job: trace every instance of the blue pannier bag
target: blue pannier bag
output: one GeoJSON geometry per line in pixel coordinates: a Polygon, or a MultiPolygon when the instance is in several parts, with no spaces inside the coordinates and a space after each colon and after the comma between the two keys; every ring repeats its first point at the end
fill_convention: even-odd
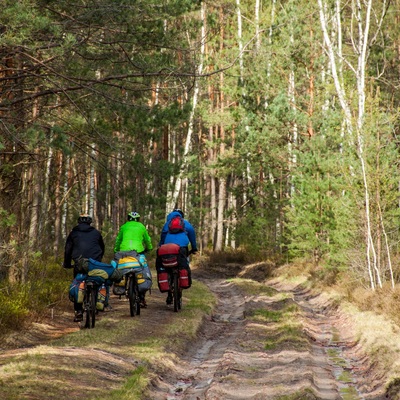
{"type": "Polygon", "coordinates": [[[122,274],[116,267],[115,261],[110,264],[105,263],[89,258],[88,273],[87,275],[89,280],[97,283],[100,285],[104,283],[108,280],[110,281],[117,282],[122,279],[122,274]]]}
{"type": "Polygon", "coordinates": [[[143,265],[142,269],[140,270],[136,270],[135,272],[138,285],[138,289],[140,293],[144,293],[152,288],[152,277],[151,272],[146,261],[146,265],[143,265]]]}
{"type": "Polygon", "coordinates": [[[82,303],[83,299],[83,295],[84,283],[87,276],[86,274],[77,274],[75,278],[73,280],[70,286],[69,291],[69,300],[73,302],[80,303],[82,303]]]}

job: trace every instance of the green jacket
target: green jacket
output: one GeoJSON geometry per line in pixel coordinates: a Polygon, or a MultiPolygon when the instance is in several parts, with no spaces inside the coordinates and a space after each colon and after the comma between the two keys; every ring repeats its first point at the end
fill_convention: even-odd
{"type": "Polygon", "coordinates": [[[145,226],[141,222],[133,221],[128,221],[121,226],[115,242],[114,252],[123,251],[129,251],[134,250],[140,254],[146,250],[152,250],[153,248],[150,237],[145,226]]]}

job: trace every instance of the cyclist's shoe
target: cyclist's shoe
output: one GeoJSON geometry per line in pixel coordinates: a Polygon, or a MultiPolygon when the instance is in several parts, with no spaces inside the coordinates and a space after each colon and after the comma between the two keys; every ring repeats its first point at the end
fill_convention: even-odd
{"type": "Polygon", "coordinates": [[[111,305],[110,304],[107,304],[106,306],[105,304],[104,311],[108,312],[106,311],[111,311],[113,309],[111,305]]]}
{"type": "Polygon", "coordinates": [[[145,300],[143,299],[141,299],[140,302],[140,307],[143,308],[147,308],[147,304],[145,300]]]}
{"type": "Polygon", "coordinates": [[[171,305],[173,302],[172,294],[168,294],[168,296],[166,300],[166,304],[169,305],[171,305]]]}
{"type": "Polygon", "coordinates": [[[79,311],[75,313],[74,322],[79,322],[83,321],[83,312],[79,311]]]}

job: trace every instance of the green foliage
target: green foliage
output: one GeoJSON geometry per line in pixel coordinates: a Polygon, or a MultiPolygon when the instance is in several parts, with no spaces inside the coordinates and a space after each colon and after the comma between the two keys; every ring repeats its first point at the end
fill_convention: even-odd
{"type": "MultiPolygon", "coordinates": [[[[107,396],[107,400],[141,400],[149,381],[147,368],[143,366],[138,366],[131,374],[124,385],[121,389],[112,390],[107,396]]],[[[98,397],[94,397],[94,399],[100,399],[105,397],[102,395],[98,397]]]]}
{"type": "Polygon", "coordinates": [[[251,315],[256,321],[259,316],[261,320],[265,320],[269,322],[279,322],[282,318],[282,312],[280,311],[269,310],[263,309],[258,309],[251,313],[251,315]]]}
{"type": "Polygon", "coordinates": [[[353,199],[355,189],[346,184],[346,175],[351,172],[345,170],[348,164],[345,153],[339,151],[339,144],[328,137],[320,135],[303,144],[302,153],[298,153],[297,169],[293,175],[293,184],[294,190],[290,205],[286,209],[287,220],[286,227],[286,236],[289,240],[287,246],[291,256],[312,259],[316,262],[325,259],[334,265],[343,264],[346,258],[346,252],[354,243],[358,214],[353,199]]]}
{"type": "Polygon", "coordinates": [[[29,311],[27,306],[29,302],[29,296],[25,289],[19,286],[8,286],[2,285],[0,288],[0,299],[2,306],[0,309],[0,318],[1,334],[12,329],[19,329],[26,320],[29,314],[29,311]]]}
{"type": "Polygon", "coordinates": [[[16,216],[13,214],[9,214],[7,210],[0,208],[0,227],[4,229],[8,227],[14,226],[16,222],[16,216]]]}
{"type": "MultiPolygon", "coordinates": [[[[188,181],[178,199],[189,210],[191,221],[206,231],[199,233],[199,240],[211,229],[206,223],[213,211],[211,187],[224,178],[229,192],[224,200],[224,244],[232,239],[257,257],[288,252],[290,257],[302,257],[327,264],[329,276],[349,264],[349,253],[364,251],[365,213],[365,194],[356,136],[350,136],[344,125],[341,107],[330,73],[330,64],[322,47],[324,43],[316,4],[291,1],[263,4],[258,15],[260,34],[255,37],[254,4],[241,1],[242,29],[239,35],[236,5],[231,2],[211,3],[206,6],[206,37],[202,37],[200,6],[205,3],[188,0],[127,2],[123,0],[85,1],[78,7],[66,0],[4,0],[0,21],[0,45],[3,59],[1,149],[0,176],[3,190],[0,205],[1,226],[7,229],[3,236],[16,238],[16,245],[29,242],[29,206],[33,197],[30,176],[40,176],[37,188],[47,186],[38,218],[42,241],[51,248],[67,228],[53,229],[65,217],[57,212],[66,205],[67,227],[75,220],[75,214],[92,202],[109,237],[126,208],[135,207],[150,216],[156,229],[163,223],[165,206],[172,184],[180,175],[189,117],[194,110],[192,148],[184,174],[188,181]],[[200,87],[197,108],[193,110],[192,96],[195,81],[200,87]],[[194,76],[201,59],[206,77],[194,76]],[[89,179],[93,175],[96,187],[93,200],[89,179]],[[205,54],[200,55],[202,43],[206,45],[205,54]]],[[[398,180],[398,106],[400,102],[396,53],[396,14],[388,12],[380,33],[371,47],[366,70],[366,112],[361,131],[374,238],[383,250],[383,226],[390,246],[398,254],[399,233],[398,180]]],[[[352,115],[358,115],[357,88],[353,69],[345,61],[339,65],[352,115]]],[[[350,63],[358,56],[351,53],[351,5],[346,5],[342,11],[343,54],[350,63]]]]}
{"type": "Polygon", "coordinates": [[[68,276],[69,274],[58,265],[44,262],[38,258],[34,262],[29,272],[27,282],[10,284],[5,281],[0,284],[0,299],[2,306],[0,309],[0,319],[1,333],[11,330],[17,330],[21,328],[26,320],[31,320],[33,316],[40,315],[51,307],[53,307],[62,300],[66,298],[69,284],[72,279],[68,276]]]}
{"type": "Polygon", "coordinates": [[[279,249],[277,247],[277,228],[276,224],[277,220],[276,210],[269,206],[270,202],[266,201],[264,204],[259,202],[257,198],[253,198],[254,202],[251,207],[246,206],[246,213],[239,218],[234,234],[238,244],[246,249],[255,259],[259,259],[263,257],[267,258],[272,255],[276,254],[279,249]]]}

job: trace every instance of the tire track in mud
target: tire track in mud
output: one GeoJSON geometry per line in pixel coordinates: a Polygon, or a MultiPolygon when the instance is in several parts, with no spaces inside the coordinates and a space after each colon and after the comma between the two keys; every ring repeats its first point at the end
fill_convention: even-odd
{"type": "MultiPolygon", "coordinates": [[[[302,309],[304,317],[304,331],[310,340],[313,363],[313,388],[320,399],[365,400],[382,400],[386,398],[383,387],[377,383],[368,382],[368,377],[362,375],[362,371],[368,371],[366,356],[361,355],[351,331],[346,325],[345,319],[331,305],[328,300],[321,299],[319,295],[313,294],[307,289],[296,288],[291,290],[294,302],[302,309]]],[[[283,290],[276,286],[277,290],[283,290]]]]}
{"type": "Polygon", "coordinates": [[[241,330],[245,316],[245,299],[234,285],[225,281],[219,280],[205,282],[213,293],[217,295],[218,299],[218,304],[210,320],[204,333],[201,341],[193,352],[186,356],[184,361],[185,371],[184,375],[170,390],[166,398],[169,400],[180,399],[194,399],[194,400],[206,398],[206,394],[213,382],[215,376],[221,365],[221,361],[226,353],[241,330]]]}
{"type": "Polygon", "coordinates": [[[280,396],[298,394],[297,399],[348,400],[376,400],[385,399],[383,389],[377,385],[373,387],[361,373],[366,370],[365,361],[356,350],[356,344],[350,336],[342,337],[337,324],[343,323],[328,304],[324,304],[321,299],[305,290],[287,287],[272,283],[271,286],[280,293],[286,294],[302,310],[303,333],[309,343],[307,350],[291,346],[278,350],[266,350],[264,346],[265,340],[274,332],[273,323],[269,323],[265,326],[245,317],[246,313],[254,309],[276,309],[283,300],[263,295],[245,297],[234,283],[221,279],[202,280],[218,298],[218,303],[213,316],[205,324],[201,338],[192,350],[181,360],[181,364],[178,368],[178,380],[167,385],[169,391],[162,398],[168,400],[215,400],[276,399],[280,396]]]}

